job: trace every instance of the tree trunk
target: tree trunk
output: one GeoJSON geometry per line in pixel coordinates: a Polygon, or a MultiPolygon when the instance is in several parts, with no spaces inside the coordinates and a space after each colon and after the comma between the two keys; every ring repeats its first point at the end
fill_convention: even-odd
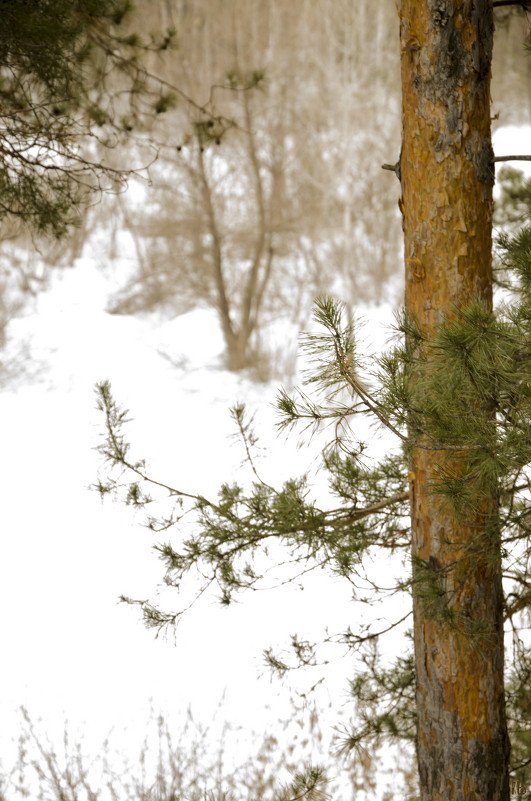
{"type": "MultiPolygon", "coordinates": [[[[400,168],[405,245],[406,307],[430,336],[454,306],[462,306],[479,297],[489,306],[492,302],[491,261],[491,220],[494,165],[490,131],[490,76],[493,30],[491,0],[401,0],[400,35],[403,106],[403,135],[400,168]]],[[[484,621],[487,633],[476,648],[464,632],[445,625],[441,618],[429,614],[419,589],[414,590],[414,617],[418,723],[417,746],[422,801],[506,801],[509,797],[507,766],[509,750],[504,706],[501,559],[499,545],[493,554],[492,536],[486,529],[485,520],[496,514],[496,498],[489,502],[481,515],[458,521],[429,489],[429,482],[436,478],[441,452],[416,447],[411,459],[410,482],[413,557],[441,572],[445,579],[446,597],[461,620],[484,621]],[[452,565],[458,563],[461,571],[459,582],[452,565]]]]}

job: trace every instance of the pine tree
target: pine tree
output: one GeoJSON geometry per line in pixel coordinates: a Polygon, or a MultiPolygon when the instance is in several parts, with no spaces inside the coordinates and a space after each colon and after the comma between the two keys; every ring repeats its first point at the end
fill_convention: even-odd
{"type": "Polygon", "coordinates": [[[419,580],[413,596],[417,719],[417,746],[421,799],[508,799],[507,760],[508,754],[503,685],[503,645],[501,555],[499,535],[496,438],[492,424],[496,417],[496,373],[477,391],[467,358],[483,325],[488,328],[492,305],[491,240],[494,163],[490,131],[490,77],[493,37],[492,2],[419,2],[407,0],[401,4],[400,19],[403,113],[403,132],[400,165],[406,272],[405,307],[419,329],[414,354],[423,352],[424,370],[410,382],[421,409],[421,424],[416,433],[415,419],[410,415],[409,487],[410,491],[413,570],[419,580]],[[452,375],[447,365],[453,347],[460,350],[458,371],[452,375]],[[463,340],[462,324],[466,313],[477,332],[463,340]],[[435,423],[433,432],[422,424],[428,404],[435,423]],[[427,349],[422,342],[438,336],[443,338],[427,349]],[[448,353],[443,369],[438,353],[448,353]],[[449,397],[444,383],[451,377],[449,397]],[[465,421],[470,429],[459,436],[465,421]],[[440,626],[444,617],[451,626],[440,626]]]}
{"type": "MultiPolygon", "coordinates": [[[[397,344],[367,371],[357,349],[357,332],[341,304],[326,297],[317,301],[315,317],[325,333],[307,338],[306,346],[315,363],[309,382],[316,390],[278,396],[283,425],[335,423],[336,436],[323,458],[339,507],[323,508],[311,498],[307,477],[293,479],[277,490],[257,479],[249,492],[234,484],[222,486],[218,499],[191,498],[197,517],[197,533],[177,546],[172,541],[156,546],[166,566],[166,583],[176,588],[194,566],[220,589],[222,603],[229,603],[234,593],[260,584],[259,560],[272,536],[282,543],[292,560],[320,565],[356,584],[356,577],[376,549],[410,553],[410,570],[392,591],[411,594],[413,605],[413,653],[399,657],[391,669],[383,669],[378,658],[378,631],[344,631],[340,640],[354,650],[364,649],[365,670],[352,680],[352,689],[361,710],[361,726],[346,738],[353,748],[364,738],[388,736],[416,741],[421,799],[505,801],[509,796],[507,719],[514,731],[525,713],[531,656],[518,633],[518,623],[531,598],[530,569],[529,470],[531,451],[531,225],[500,238],[498,279],[506,294],[494,309],[492,297],[492,190],[495,158],[491,148],[489,87],[493,29],[492,2],[460,0],[402,0],[400,15],[403,103],[403,139],[400,160],[394,169],[401,182],[405,243],[406,303],[397,323],[397,344]],[[360,414],[368,414],[396,436],[401,448],[370,468],[364,465],[362,444],[349,437],[350,424],[360,414]],[[504,622],[512,625],[517,658],[504,690],[504,622]]],[[[131,459],[123,431],[127,415],[115,403],[107,382],[98,387],[100,409],[106,414],[107,436],[100,450],[113,468],[128,469],[137,475],[128,488],[127,502],[142,505],[149,500],[145,484],[150,482],[144,463],[131,459]]],[[[163,520],[149,520],[152,529],[162,531],[177,523],[187,494],[156,481],[178,500],[175,512],[163,520]]],[[[147,602],[140,602],[146,623],[156,628],[176,621],[179,613],[164,613],[147,602]]],[[[251,461],[254,436],[241,406],[232,412],[251,461]]],[[[294,655],[300,664],[312,663],[312,644],[293,640],[294,655]]],[[[97,487],[104,494],[120,489],[112,474],[97,487]]],[[[283,673],[290,665],[270,653],[270,664],[283,673]]],[[[521,772],[527,763],[521,752],[529,727],[519,738],[521,772]]]]}
{"type": "Polygon", "coordinates": [[[171,30],[160,35],[141,38],[123,28],[132,6],[128,0],[1,0],[0,8],[0,118],[2,125],[0,144],[0,220],[20,223],[39,233],[59,236],[79,217],[79,207],[101,189],[116,190],[132,171],[128,169],[115,169],[98,154],[119,144],[145,111],[154,116],[169,95],[159,81],[150,79],[139,57],[147,51],[164,49],[171,44],[175,32],[171,30]]]}

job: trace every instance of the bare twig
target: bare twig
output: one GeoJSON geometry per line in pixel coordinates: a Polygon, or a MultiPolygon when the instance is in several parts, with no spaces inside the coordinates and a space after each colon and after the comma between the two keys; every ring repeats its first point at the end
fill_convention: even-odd
{"type": "Polygon", "coordinates": [[[517,161],[531,161],[531,155],[508,155],[506,156],[499,156],[494,158],[494,162],[517,161]]]}

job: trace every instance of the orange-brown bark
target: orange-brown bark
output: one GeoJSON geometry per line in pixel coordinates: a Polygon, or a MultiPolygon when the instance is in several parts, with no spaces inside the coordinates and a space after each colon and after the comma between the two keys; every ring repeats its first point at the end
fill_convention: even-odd
{"type": "MultiPolygon", "coordinates": [[[[492,5],[488,0],[402,0],[400,12],[400,39],[403,100],[403,135],[400,169],[405,246],[406,284],[406,308],[430,335],[455,305],[462,306],[478,297],[491,305],[491,229],[493,162],[490,131],[490,70],[493,32],[492,5]]],[[[446,603],[457,613],[458,627],[447,626],[439,615],[429,615],[420,589],[414,590],[414,613],[418,722],[418,758],[422,801],[507,801],[509,795],[507,772],[508,744],[504,708],[502,596],[500,554],[485,525],[496,513],[495,497],[470,518],[458,520],[428,488],[435,477],[442,453],[418,447],[411,459],[410,492],[413,537],[412,553],[440,575],[446,603]],[[465,633],[466,622],[483,621],[486,633],[474,647],[465,633]]]]}

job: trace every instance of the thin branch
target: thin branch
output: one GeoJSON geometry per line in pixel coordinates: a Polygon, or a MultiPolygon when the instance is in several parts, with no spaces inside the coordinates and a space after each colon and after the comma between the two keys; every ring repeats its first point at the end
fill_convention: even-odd
{"type": "MultiPolygon", "coordinates": [[[[529,589],[520,596],[515,593],[511,593],[508,597],[515,597],[514,601],[510,603],[506,603],[504,618],[505,621],[511,618],[516,614],[524,609],[528,608],[531,602],[531,589],[529,589]]],[[[524,586],[529,586],[524,582],[524,586]]]]}
{"type": "Polygon", "coordinates": [[[217,304],[222,327],[229,350],[236,339],[236,335],[231,316],[230,302],[227,293],[225,276],[223,271],[222,240],[217,221],[212,198],[212,189],[208,181],[204,162],[203,149],[198,140],[198,172],[201,184],[201,190],[207,213],[208,226],[212,241],[212,255],[215,281],[217,292],[217,304]]]}
{"type": "Polygon", "coordinates": [[[516,5],[517,6],[521,6],[523,10],[529,10],[530,0],[493,0],[493,8],[497,7],[512,6],[516,5]]]}
{"type": "MultiPolygon", "coordinates": [[[[353,374],[341,363],[341,372],[344,379],[361,399],[366,406],[380,421],[383,425],[402,440],[405,444],[412,444],[410,437],[403,434],[391,422],[386,414],[380,410],[381,406],[379,402],[375,400],[371,396],[353,374]]],[[[425,450],[464,452],[480,450],[484,447],[481,444],[468,446],[460,445],[454,445],[447,443],[440,443],[418,427],[418,433],[422,435],[429,436],[434,445],[428,445],[420,441],[414,441],[413,446],[425,450]]]]}
{"type": "Polygon", "coordinates": [[[105,414],[106,418],[106,427],[110,444],[113,449],[109,451],[103,445],[99,451],[114,463],[119,464],[128,469],[144,481],[148,483],[164,489],[174,496],[186,497],[196,501],[202,504],[205,503],[215,510],[216,506],[205,498],[179,490],[167,484],[151,478],[141,469],[139,464],[134,464],[128,461],[125,456],[125,452],[119,440],[115,429],[116,427],[112,417],[112,410],[109,404],[103,399],[105,404],[101,407],[105,414]]]}
{"type": "Polygon", "coordinates": [[[357,510],[355,509],[342,516],[329,521],[327,520],[327,525],[331,525],[335,527],[343,526],[347,526],[354,522],[369,516],[393,504],[407,500],[409,497],[409,491],[404,491],[365,508],[357,510]]]}
{"type": "Polygon", "coordinates": [[[531,155],[508,155],[506,156],[499,156],[494,158],[494,162],[517,161],[531,161],[531,155]]]}
{"type": "Polygon", "coordinates": [[[325,641],[332,643],[336,642],[347,645],[349,649],[352,649],[353,645],[359,645],[374,639],[378,639],[385,634],[401,625],[409,616],[413,614],[413,610],[409,610],[406,614],[399,619],[391,623],[387,627],[374,632],[369,632],[366,634],[347,636],[352,634],[350,631],[345,634],[339,635],[335,637],[330,637],[325,641]]]}
{"type": "Polygon", "coordinates": [[[262,479],[256,468],[251,449],[253,443],[248,436],[248,426],[244,425],[244,423],[242,415],[238,413],[238,408],[234,407],[231,411],[232,416],[238,427],[241,439],[243,442],[248,462],[255,476],[260,484],[270,490],[273,494],[278,495],[277,490],[262,479]]]}
{"type": "MultiPolygon", "coordinates": [[[[262,296],[257,294],[258,280],[264,252],[267,246],[267,240],[271,238],[267,225],[263,182],[260,165],[252,123],[250,103],[248,94],[243,94],[243,103],[247,138],[249,147],[248,153],[251,165],[258,216],[257,236],[252,260],[242,301],[242,311],[241,330],[246,340],[250,337],[257,323],[259,312],[259,302],[262,296]]],[[[273,253],[270,245],[268,249],[268,260],[265,265],[263,287],[269,276],[273,253]]]]}
{"type": "MultiPolygon", "coordinates": [[[[494,157],[494,162],[519,161],[531,161],[531,155],[507,155],[505,156],[498,156],[494,157]]],[[[400,162],[393,164],[385,163],[381,165],[382,169],[395,172],[398,176],[400,162]]],[[[520,5],[520,3],[507,2],[503,2],[500,0],[500,2],[493,5],[520,5]]]]}
{"type": "Polygon", "coordinates": [[[527,765],[531,764],[531,757],[528,758],[512,766],[512,770],[515,771],[527,766],[527,765]]]}

